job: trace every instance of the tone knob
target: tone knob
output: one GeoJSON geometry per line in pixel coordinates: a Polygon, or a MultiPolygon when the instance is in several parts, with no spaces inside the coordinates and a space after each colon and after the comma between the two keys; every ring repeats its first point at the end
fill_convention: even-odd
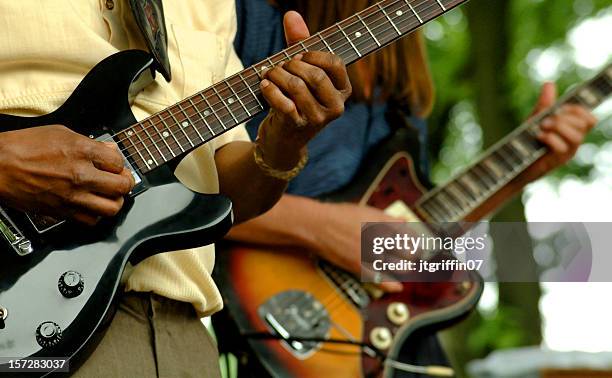
{"type": "Polygon", "coordinates": [[[60,342],[62,338],[62,331],[59,325],[51,321],[47,321],[39,325],[36,331],[36,339],[39,345],[44,348],[48,348],[56,346],[60,342]]]}
{"type": "Polygon", "coordinates": [[[409,309],[404,303],[398,302],[392,302],[387,308],[386,314],[390,322],[396,325],[402,325],[409,319],[410,315],[409,309]]]}
{"type": "Polygon", "coordinates": [[[64,297],[69,298],[73,298],[79,296],[83,292],[84,288],[84,281],[82,276],[78,272],[72,271],[67,271],[62,275],[58,281],[58,288],[60,292],[64,297]]]}
{"type": "Polygon", "coordinates": [[[392,342],[392,336],[391,332],[388,328],[384,327],[376,327],[371,330],[370,335],[370,340],[373,346],[380,350],[386,350],[391,346],[392,342]]]}
{"type": "Polygon", "coordinates": [[[5,321],[8,316],[8,309],[4,308],[5,307],[0,306],[0,330],[5,328],[5,321]]]}

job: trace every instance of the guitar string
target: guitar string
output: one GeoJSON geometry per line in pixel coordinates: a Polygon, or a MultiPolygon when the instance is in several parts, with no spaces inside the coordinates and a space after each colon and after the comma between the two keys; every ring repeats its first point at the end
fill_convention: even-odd
{"type": "MultiPolygon", "coordinates": [[[[184,138],[181,133],[187,134],[188,131],[192,138],[195,138],[199,136],[196,126],[191,121],[191,117],[201,115],[198,108],[190,105],[182,109],[181,110],[188,116],[184,119],[189,121],[194,130],[186,129],[188,130],[178,128],[182,131],[177,133],[180,137],[176,137],[172,131],[171,133],[175,140],[169,139],[171,143],[167,143],[164,138],[159,135],[159,131],[156,127],[161,125],[167,120],[173,118],[177,115],[170,111],[172,107],[166,109],[134,125],[133,127],[140,126],[142,130],[133,129],[139,139],[138,141],[134,141],[128,138],[119,139],[119,143],[129,139],[133,147],[136,151],[128,156],[133,158],[134,160],[143,162],[146,166],[151,165],[143,159],[135,156],[142,153],[148,154],[150,158],[156,160],[154,154],[149,152],[146,145],[145,146],[144,141],[149,141],[153,142],[153,146],[151,146],[154,152],[157,147],[160,157],[166,160],[166,158],[157,144],[157,142],[162,142],[175,145],[183,150],[181,143],[186,140],[192,142],[186,134],[184,138]],[[154,136],[160,136],[160,139],[155,139],[149,136],[144,136],[140,134],[142,131],[147,132],[150,128],[155,128],[154,136]],[[194,107],[197,112],[190,116],[184,111],[189,109],[194,107]],[[170,115],[170,117],[163,118],[160,114],[165,112],[166,110],[170,115]],[[154,117],[159,117],[161,121],[152,122],[154,117]],[[151,126],[145,126],[142,124],[148,120],[151,126]],[[140,149],[137,147],[140,143],[147,151],[140,149]]],[[[226,112],[224,107],[219,110],[215,110],[214,106],[223,103],[218,101],[215,105],[210,106],[214,114],[219,120],[222,127],[226,127],[220,118],[223,117],[232,116],[231,112],[226,112]]],[[[375,26],[374,25],[372,30],[376,30],[383,25],[388,25],[389,21],[385,16],[376,19],[376,21],[383,21],[375,26]]],[[[258,90],[259,82],[253,86],[247,87],[238,93],[242,93],[248,90],[258,90]]],[[[351,41],[340,44],[340,46],[335,46],[334,49],[338,49],[351,44],[351,41]]],[[[400,20],[400,22],[395,24],[403,28],[405,21],[413,22],[410,20],[400,20]]],[[[434,4],[424,10],[421,10],[421,15],[425,14],[425,11],[438,6],[434,4]]],[[[383,34],[385,32],[393,31],[394,29],[393,24],[392,26],[383,30],[383,34]]],[[[386,6],[386,8],[392,7],[402,0],[398,0],[386,6]]],[[[248,96],[247,104],[253,104],[252,96],[248,96]]],[[[200,92],[183,101],[187,101],[203,93],[200,92]]],[[[341,54],[349,52],[354,49],[350,47],[346,50],[339,53],[341,54]]],[[[320,43],[320,41],[317,41],[307,47],[307,48],[312,47],[320,43]]],[[[268,58],[272,59],[284,53],[282,52],[268,58]]],[[[358,21],[344,27],[347,28],[360,22],[358,21]]],[[[426,3],[427,0],[418,4],[417,8],[426,3]]],[[[261,111],[258,107],[254,109],[249,107],[249,110],[261,111]]],[[[365,47],[374,47],[376,44],[371,43],[365,47]]],[[[200,104],[205,100],[201,100],[193,104],[195,105],[200,104]]],[[[223,81],[227,81],[237,76],[235,75],[223,81]]],[[[162,131],[165,128],[170,131],[171,127],[162,127],[162,131]]],[[[364,42],[357,42],[361,48],[364,42]]],[[[122,152],[128,150],[129,146],[121,150],[122,152]]],[[[172,154],[172,148],[168,148],[168,152],[172,154]]],[[[246,78],[252,78],[258,75],[251,75],[246,78]]],[[[217,135],[212,131],[212,138],[217,135]]],[[[322,33],[329,31],[331,29],[326,29],[322,33]]],[[[402,16],[394,17],[391,19],[396,19],[402,16]]],[[[246,97],[239,97],[240,101],[246,97]]],[[[415,23],[416,27],[421,23],[415,23]]],[[[242,109],[240,113],[245,113],[242,109]]],[[[410,28],[415,25],[409,25],[410,28]]],[[[276,63],[278,64],[285,59],[276,63]]],[[[119,133],[127,131],[123,130],[119,133]]],[[[377,16],[381,14],[376,13],[377,16]]],[[[372,16],[372,14],[366,17],[372,16]]]]}
{"type": "MultiPolygon", "coordinates": [[[[160,136],[159,131],[156,126],[162,125],[164,121],[168,120],[177,115],[169,110],[173,107],[170,107],[158,113],[153,115],[142,121],[141,121],[131,127],[140,126],[141,130],[132,129],[136,133],[145,132],[155,127],[155,131],[154,136],[160,136]],[[167,111],[170,113],[170,117],[163,118],[161,115],[163,112],[167,111]],[[147,121],[151,122],[151,126],[144,126],[143,123],[147,121]],[[159,117],[161,121],[153,121],[153,117],[159,117]]],[[[117,142],[122,142],[129,139],[134,149],[138,149],[137,145],[141,145],[146,148],[143,141],[150,141],[154,143],[155,146],[157,142],[163,142],[165,138],[155,139],[152,137],[141,135],[139,135],[143,142],[130,140],[130,138],[123,138],[118,140],[117,142]]],[[[233,115],[229,112],[226,112],[224,107],[218,110],[214,110],[214,106],[224,103],[220,101],[209,107],[218,114],[216,116],[225,117],[233,115]]],[[[376,21],[384,21],[376,26],[371,26],[371,30],[376,30],[380,28],[380,26],[387,25],[389,24],[389,20],[384,16],[376,19],[376,21]]],[[[178,139],[175,135],[175,142],[170,138],[170,143],[175,144],[180,148],[179,140],[184,141],[186,140],[189,141],[189,137],[180,135],[180,132],[178,132],[179,136],[178,139]]],[[[406,21],[410,22],[412,24],[409,27],[421,25],[420,23],[413,23],[413,20],[400,20],[396,25],[403,28],[406,21]]],[[[136,152],[131,154],[127,155],[127,157],[131,157],[138,161],[141,161],[147,165],[143,160],[135,156],[140,152],[146,152],[143,150],[137,150],[136,152]]],[[[190,121],[190,125],[195,129],[195,125],[191,120],[192,117],[200,115],[199,113],[195,113],[191,115],[186,114],[185,120],[190,121]]],[[[198,137],[196,130],[182,129],[185,135],[188,131],[192,138],[198,137]]],[[[246,102],[244,108],[247,109],[246,104],[252,105],[255,102],[252,100],[253,96],[251,95],[247,97],[239,97],[240,100],[246,99],[250,98],[251,100],[246,102]]],[[[251,89],[251,90],[259,87],[259,82],[257,84],[249,87],[238,92],[239,93],[243,93],[251,89]]],[[[339,49],[346,46],[350,45],[352,41],[350,42],[345,42],[338,46],[335,46],[331,49],[339,49]]],[[[200,111],[197,107],[190,105],[181,109],[184,110],[195,109],[196,111],[200,111]]],[[[395,30],[393,26],[390,27],[386,28],[382,31],[383,33],[395,30]]],[[[338,53],[343,54],[351,52],[351,50],[355,50],[352,47],[338,53]]],[[[398,4],[401,0],[396,0],[395,2],[386,6],[388,8],[398,4]]],[[[320,39],[309,46],[304,45],[309,48],[321,43],[320,39]]],[[[365,47],[367,48],[376,46],[376,42],[372,43],[368,43],[365,47]]],[[[182,101],[186,101],[197,96],[203,94],[200,92],[187,99],[182,101]]],[[[364,47],[364,43],[360,41],[355,42],[362,48],[364,47]]],[[[351,24],[344,27],[345,28],[349,28],[350,26],[358,24],[360,22],[355,22],[351,24]]],[[[259,107],[255,108],[249,107],[248,110],[253,110],[260,111],[259,107]]],[[[206,100],[201,100],[193,104],[196,105],[203,103],[206,100]]],[[[127,150],[131,147],[121,148],[122,153],[127,150]]],[[[127,131],[129,129],[125,129],[118,133],[113,136],[116,136],[123,132],[127,131]]],[[[436,4],[425,9],[437,8],[436,4]]],[[[417,5],[417,7],[426,3],[428,1],[426,0],[425,1],[417,5]]],[[[269,60],[283,53],[282,52],[269,58],[269,60]]],[[[392,17],[392,20],[396,20],[402,16],[392,17]]],[[[154,154],[150,153],[146,153],[152,158],[154,158],[154,154]]],[[[223,81],[227,81],[237,76],[235,75],[223,81]]],[[[247,76],[248,79],[258,76],[256,75],[247,76]]],[[[421,15],[425,15],[425,10],[421,10],[421,15]]],[[[165,158],[163,153],[160,152],[159,155],[163,158],[165,158]]],[[[113,141],[112,137],[104,141],[113,141]]],[[[276,64],[280,64],[283,60],[276,62],[276,64]]],[[[241,109],[241,114],[246,112],[241,109]]],[[[217,135],[213,133],[213,138],[217,135]]],[[[156,147],[150,146],[155,150],[156,147]]],[[[329,30],[325,30],[321,33],[328,31],[329,30]]],[[[170,127],[166,127],[166,129],[170,129],[170,127]]],[[[221,122],[221,123],[223,127],[223,123],[221,122]]],[[[241,71],[243,72],[247,70],[241,71]]],[[[197,121],[198,123],[201,121],[197,121]]]]}

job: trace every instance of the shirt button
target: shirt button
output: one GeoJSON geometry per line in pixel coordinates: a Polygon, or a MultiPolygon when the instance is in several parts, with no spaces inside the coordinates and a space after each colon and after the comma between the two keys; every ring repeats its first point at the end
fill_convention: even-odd
{"type": "Polygon", "coordinates": [[[113,10],[115,5],[114,2],[114,0],[106,0],[105,3],[106,8],[109,10],[113,10]]]}

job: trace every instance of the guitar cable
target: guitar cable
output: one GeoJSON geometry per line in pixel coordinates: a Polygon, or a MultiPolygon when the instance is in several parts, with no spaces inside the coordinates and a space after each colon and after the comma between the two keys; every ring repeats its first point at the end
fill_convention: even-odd
{"type": "Polygon", "coordinates": [[[255,332],[251,333],[242,333],[242,335],[248,339],[267,339],[282,340],[288,342],[314,342],[340,344],[357,346],[362,349],[362,354],[366,354],[371,357],[379,359],[384,365],[392,369],[411,373],[428,375],[434,377],[455,377],[455,372],[451,367],[436,365],[417,365],[405,363],[388,358],[383,352],[371,345],[363,342],[338,339],[328,339],[316,337],[284,337],[270,333],[260,332],[255,332]]]}

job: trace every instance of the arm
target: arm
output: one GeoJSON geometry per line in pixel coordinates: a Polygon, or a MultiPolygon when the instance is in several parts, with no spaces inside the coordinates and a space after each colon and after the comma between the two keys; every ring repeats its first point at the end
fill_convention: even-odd
{"type": "MultiPolygon", "coordinates": [[[[356,274],[361,273],[360,236],[362,222],[397,222],[397,219],[387,215],[379,209],[348,203],[325,203],[309,198],[285,194],[271,210],[265,214],[241,225],[233,227],[227,237],[231,240],[272,247],[296,247],[311,252],[336,265],[356,274]]],[[[386,291],[391,292],[401,291],[402,287],[400,283],[390,281],[381,283],[381,288],[386,291]]]]}
{"type": "Polygon", "coordinates": [[[228,239],[253,244],[280,247],[300,246],[309,249],[316,249],[316,236],[313,227],[321,223],[322,211],[324,207],[319,201],[304,197],[285,194],[269,212],[246,223],[233,227],[228,235],[228,239]]]}
{"type": "MultiPolygon", "coordinates": [[[[565,105],[556,114],[544,120],[541,125],[542,131],[539,136],[539,140],[549,148],[550,151],[507,185],[498,191],[488,200],[467,217],[467,221],[477,221],[498,209],[507,201],[521,191],[525,186],[567,162],[573,157],[587,134],[595,125],[597,121],[593,115],[583,107],[576,105],[565,105]]],[[[556,90],[552,83],[545,84],[533,114],[534,115],[553,105],[556,99],[556,90]]]]}
{"type": "MultiPolygon", "coordinates": [[[[328,53],[310,52],[295,57],[290,61],[280,64],[266,72],[260,86],[263,96],[272,108],[259,129],[258,139],[255,143],[233,142],[219,149],[215,155],[221,191],[232,199],[237,223],[254,217],[270,209],[278,200],[286,188],[287,182],[270,176],[254,161],[254,150],[257,146],[265,164],[276,171],[288,171],[295,167],[306,154],[306,145],[317,133],[331,121],[339,117],[344,112],[344,102],[350,96],[351,88],[346,68],[340,58],[328,53]]],[[[287,40],[290,45],[309,36],[308,30],[302,18],[295,12],[287,12],[284,23],[287,40]]]]}

